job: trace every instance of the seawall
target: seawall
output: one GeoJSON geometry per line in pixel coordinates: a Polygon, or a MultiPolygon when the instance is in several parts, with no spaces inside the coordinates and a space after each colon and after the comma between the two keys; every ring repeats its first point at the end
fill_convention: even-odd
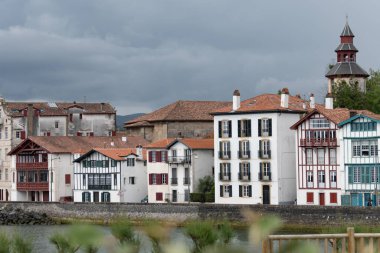
{"type": "Polygon", "coordinates": [[[24,212],[29,212],[41,214],[45,214],[49,217],[60,220],[67,219],[100,220],[106,222],[118,217],[126,217],[134,220],[153,219],[181,222],[188,220],[202,219],[219,220],[227,219],[231,221],[244,223],[243,209],[248,209],[260,215],[278,215],[286,224],[313,225],[326,225],[330,226],[351,225],[380,225],[380,207],[333,207],[281,205],[277,206],[255,205],[232,205],[210,204],[151,204],[129,203],[61,203],[55,202],[51,203],[31,202],[0,202],[0,210],[21,210],[24,212]]]}

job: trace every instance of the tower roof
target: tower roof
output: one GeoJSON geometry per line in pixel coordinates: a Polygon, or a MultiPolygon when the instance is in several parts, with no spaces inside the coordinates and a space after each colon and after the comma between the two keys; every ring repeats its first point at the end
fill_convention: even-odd
{"type": "Polygon", "coordinates": [[[355,62],[337,62],[329,71],[325,76],[329,78],[331,77],[342,76],[356,76],[367,77],[369,76],[367,72],[363,69],[355,62]]]}
{"type": "Polygon", "coordinates": [[[354,37],[354,35],[348,24],[348,22],[346,22],[345,26],[341,34],[341,38],[343,36],[351,37],[354,37]]]}

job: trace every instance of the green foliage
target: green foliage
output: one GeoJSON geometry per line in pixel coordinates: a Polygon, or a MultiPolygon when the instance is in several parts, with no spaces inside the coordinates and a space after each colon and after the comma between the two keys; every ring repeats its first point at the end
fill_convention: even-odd
{"type": "Polygon", "coordinates": [[[215,193],[213,192],[208,192],[210,193],[205,193],[205,202],[213,202],[211,203],[215,202],[215,193]]]}
{"type": "Polygon", "coordinates": [[[200,179],[199,178],[199,183],[197,189],[198,192],[200,193],[204,193],[213,192],[214,188],[214,178],[210,176],[206,176],[200,179]]]}
{"type": "Polygon", "coordinates": [[[194,244],[194,252],[200,252],[205,248],[208,246],[215,244],[218,238],[218,235],[213,226],[210,222],[206,222],[194,221],[195,222],[188,223],[185,227],[185,232],[192,240],[194,244]]]}
{"type": "Polygon", "coordinates": [[[0,253],[9,253],[10,251],[11,244],[9,239],[8,238],[6,234],[2,233],[0,235],[0,253]]]}
{"type": "Polygon", "coordinates": [[[226,222],[222,222],[224,223],[218,225],[218,233],[219,241],[223,244],[228,244],[234,236],[234,232],[230,224],[231,223],[226,222]]]}
{"type": "Polygon", "coordinates": [[[133,230],[131,223],[127,220],[123,219],[120,219],[111,225],[111,232],[114,237],[121,243],[119,244],[128,243],[136,245],[140,244],[140,242],[136,237],[133,230]]]}
{"type": "Polygon", "coordinates": [[[28,253],[32,252],[32,245],[30,241],[24,239],[18,235],[15,235],[13,239],[12,252],[17,253],[28,253]]]}
{"type": "Polygon", "coordinates": [[[190,193],[190,198],[191,202],[203,202],[201,203],[205,202],[205,195],[202,193],[190,193]]]}

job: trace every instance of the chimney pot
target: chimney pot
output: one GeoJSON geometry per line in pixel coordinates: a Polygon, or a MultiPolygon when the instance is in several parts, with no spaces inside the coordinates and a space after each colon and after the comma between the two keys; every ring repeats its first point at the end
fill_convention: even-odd
{"type": "Polygon", "coordinates": [[[288,108],[289,104],[289,92],[288,88],[283,88],[281,91],[281,107],[286,108],[288,108]]]}
{"type": "Polygon", "coordinates": [[[313,108],[314,110],[315,106],[315,98],[313,93],[311,93],[310,96],[310,108],[313,108]]]}
{"type": "Polygon", "coordinates": [[[333,103],[333,97],[331,93],[327,93],[325,100],[325,108],[328,109],[332,109],[334,108],[333,103]]]}

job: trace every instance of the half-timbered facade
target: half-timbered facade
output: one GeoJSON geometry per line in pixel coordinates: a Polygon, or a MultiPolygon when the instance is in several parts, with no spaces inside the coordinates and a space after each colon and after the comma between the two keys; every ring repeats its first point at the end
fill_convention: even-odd
{"type": "Polygon", "coordinates": [[[370,113],[364,112],[351,114],[352,117],[347,120],[340,123],[342,132],[341,141],[343,145],[342,153],[343,167],[345,173],[344,182],[344,187],[342,195],[342,205],[363,206],[374,205],[378,205],[379,174],[380,170],[378,151],[380,134],[380,115],[370,113]]]}
{"type": "Polygon", "coordinates": [[[270,94],[265,94],[248,99],[240,103],[240,92],[234,91],[232,107],[227,107],[213,113],[214,117],[214,165],[216,170],[215,177],[215,202],[225,204],[278,204],[293,203],[296,197],[295,178],[295,153],[293,132],[288,128],[295,122],[299,120],[300,116],[306,112],[306,102],[298,97],[290,96],[288,89],[283,89],[282,95],[270,94]]]}
{"type": "Polygon", "coordinates": [[[183,203],[190,201],[190,194],[196,190],[200,179],[206,176],[212,176],[213,170],[213,139],[189,139],[191,138],[177,139],[170,138],[155,142],[147,146],[148,154],[148,198],[149,202],[158,203],[162,202],[183,203]]]}
{"type": "Polygon", "coordinates": [[[94,149],[75,160],[74,173],[74,186],[73,190],[74,196],[74,202],[139,202],[147,195],[146,162],[142,155],[142,146],[135,149],[130,148],[126,149],[94,149]]]}
{"type": "Polygon", "coordinates": [[[346,109],[327,109],[322,106],[317,105],[315,109],[310,112],[294,125],[292,127],[296,132],[296,147],[297,151],[296,155],[297,173],[297,204],[302,205],[339,205],[341,189],[344,175],[340,169],[340,154],[339,129],[337,124],[343,119],[349,118],[349,111],[346,109]]]}

